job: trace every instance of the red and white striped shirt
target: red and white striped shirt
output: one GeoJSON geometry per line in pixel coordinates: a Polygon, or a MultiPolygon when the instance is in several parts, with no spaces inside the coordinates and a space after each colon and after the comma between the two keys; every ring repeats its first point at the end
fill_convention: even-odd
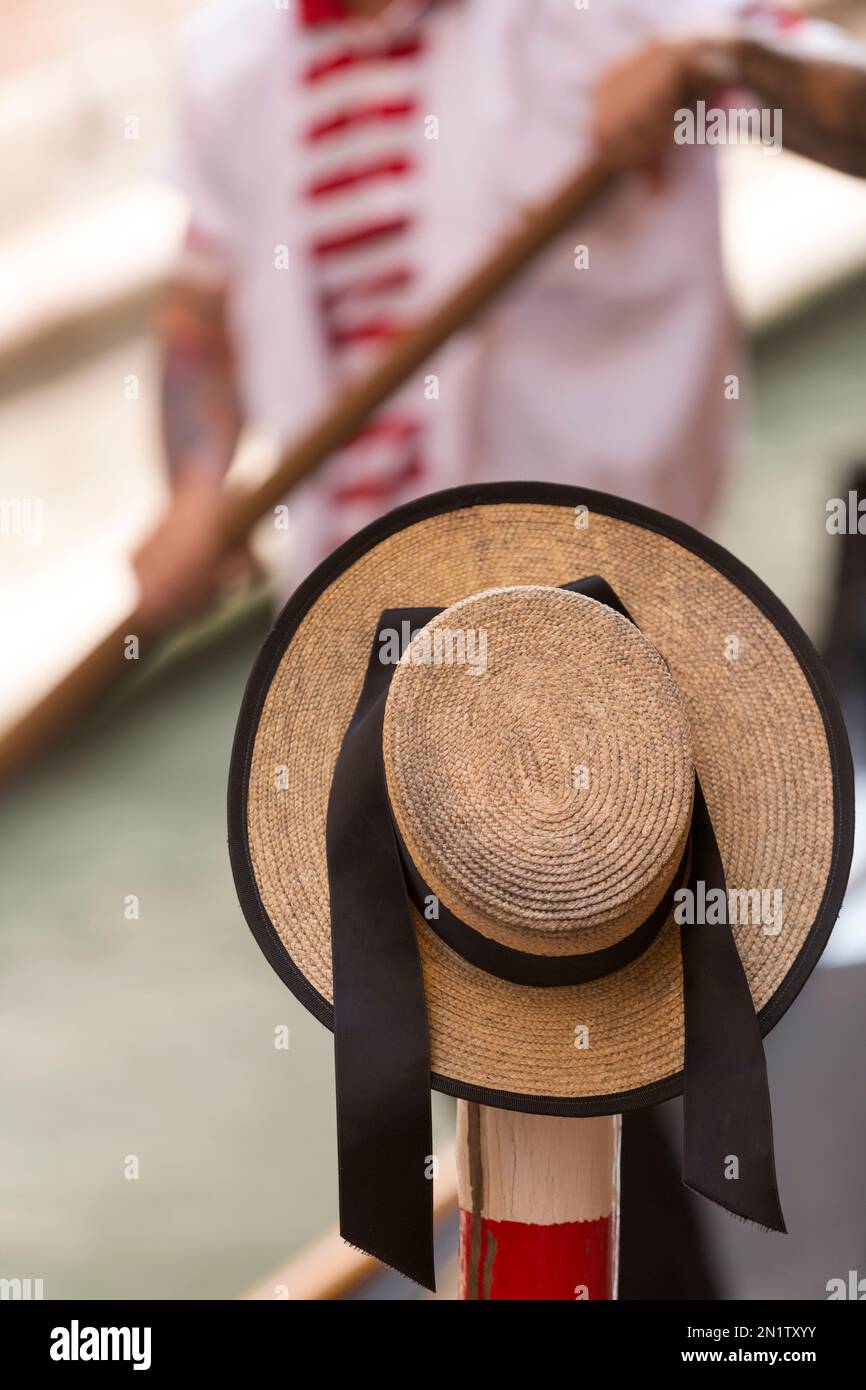
{"type": "MultiPolygon", "coordinates": [[[[792,46],[825,44],[827,57],[843,44],[835,30],[793,20],[766,4],[736,0],[612,0],[580,10],[566,0],[442,0],[411,12],[397,0],[373,23],[349,19],[335,0],[293,0],[287,12],[267,0],[213,0],[191,16],[182,48],[174,177],[190,201],[193,229],[183,273],[226,287],[240,399],[251,431],[288,445],[310,428],[354,375],[481,264],[498,237],[591,156],[593,96],[603,73],[661,35],[774,31],[792,46]],[[426,139],[434,116],[439,138],[426,139]]],[[[718,491],[739,413],[721,386],[741,365],[721,264],[714,150],[697,146],[678,149],[660,195],[631,180],[595,211],[576,234],[591,250],[591,270],[577,272],[574,239],[564,236],[476,326],[451,340],[354,441],[291,491],[288,532],[275,555],[287,592],[338,542],[409,497],[459,482],[536,478],[605,489],[703,524],[718,491]]]]}
{"type": "MultiPolygon", "coordinates": [[[[391,7],[375,22],[351,19],[342,0],[301,0],[302,50],[299,66],[302,87],[297,160],[290,161],[296,184],[288,192],[293,199],[300,195],[306,256],[336,390],[369,372],[384,351],[411,328],[416,316],[420,249],[416,233],[421,215],[418,170],[424,153],[425,6],[391,7]]],[[[383,511],[425,488],[425,432],[417,382],[389,402],[344,450],[328,496],[326,552],[351,535],[372,503],[383,511]]]]}

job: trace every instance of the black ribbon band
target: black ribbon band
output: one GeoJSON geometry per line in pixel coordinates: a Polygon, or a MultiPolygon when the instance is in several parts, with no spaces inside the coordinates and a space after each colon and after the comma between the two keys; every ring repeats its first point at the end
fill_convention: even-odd
{"type": "MultiPolygon", "coordinates": [[[[432,1234],[432,1141],[430,1107],[430,1066],[425,995],[410,900],[422,911],[430,893],[400,837],[391,813],[382,758],[382,728],[393,663],[384,660],[383,635],[411,633],[428,624],[442,609],[388,609],[380,618],[361,695],[337,760],[328,807],[327,852],[331,904],[341,1235],[428,1288],[435,1288],[432,1234]]],[[[728,1209],[771,1229],[785,1230],[775,1180],[769,1096],[761,1035],[746,979],[724,908],[720,922],[683,928],[682,934],[685,1017],[685,1126],[683,1178],[687,1185],[728,1209]]],[[[506,948],[471,928],[439,902],[439,915],[427,923],[449,946],[483,971],[519,984],[546,987],[583,983],[620,970],[649,948],[669,916],[686,862],[690,858],[689,889],[722,890],[717,901],[727,903],[724,870],[701,786],[696,777],[691,835],[683,860],[660,904],[639,927],[611,948],[581,955],[545,957],[506,948]]],[[[613,590],[598,575],[562,587],[603,602],[633,622],[613,590]]]]}
{"type": "Polygon", "coordinates": [[[658,935],[673,910],[676,890],[683,885],[683,874],[689,858],[688,843],[677,869],[661,900],[651,914],[630,933],[609,947],[591,952],[544,956],[507,947],[493,940],[455,916],[441,901],[437,899],[437,916],[428,915],[427,904],[436,896],[422,878],[409,853],[395,823],[394,828],[411,900],[436,935],[471,964],[508,982],[536,987],[554,987],[588,983],[611,974],[635,960],[646,951],[658,935]]]}

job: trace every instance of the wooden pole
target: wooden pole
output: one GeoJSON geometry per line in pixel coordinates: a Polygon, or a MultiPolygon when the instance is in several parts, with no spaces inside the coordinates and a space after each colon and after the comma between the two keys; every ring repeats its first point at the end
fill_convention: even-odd
{"type": "MultiPolygon", "coordinates": [[[[450,336],[470,323],[558,235],[591,207],[610,184],[613,176],[608,166],[596,161],[571,179],[549,202],[528,214],[522,228],[495,250],[488,261],[453,292],[446,301],[394,348],[370,375],[352,388],[286,452],[272,474],[257,487],[244,494],[227,493],[222,531],[222,551],[229,553],[248,537],[250,529],[326,458],[349,441],[369,416],[400,387],[450,336]]],[[[67,724],[131,668],[126,658],[127,637],[137,636],[141,656],[153,635],[146,630],[135,610],[110,633],[0,740],[0,781],[41,751],[67,724]]]]}
{"type": "Polygon", "coordinates": [[[457,1154],[460,1221],[459,1299],[538,1301],[609,1300],[617,1297],[619,1198],[620,1116],[576,1119],[515,1113],[461,1101],[458,1107],[457,1154]]]}

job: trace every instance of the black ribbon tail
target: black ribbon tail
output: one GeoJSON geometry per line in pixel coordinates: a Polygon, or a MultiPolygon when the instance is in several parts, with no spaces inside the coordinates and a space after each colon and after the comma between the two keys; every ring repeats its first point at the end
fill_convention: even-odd
{"type": "Polygon", "coordinates": [[[702,790],[696,779],[693,824],[693,854],[690,887],[695,895],[702,880],[706,896],[714,891],[722,920],[681,925],[685,1021],[683,1180],[688,1187],[741,1217],[775,1232],[786,1232],[776,1180],[771,1109],[765,1057],[758,1019],[728,918],[726,883],[719,850],[702,790]]]}
{"type": "Polygon", "coordinates": [[[331,907],[340,1223],[341,1237],[429,1289],[434,1291],[431,1083],[426,1003],[417,941],[389,809],[381,751],[385,699],[393,670],[395,640],[402,650],[407,632],[425,625],[439,610],[392,610],[382,615],[360,699],[337,761],[329,802],[326,835],[331,907]]]}
{"type": "MultiPolygon", "coordinates": [[[[696,899],[698,883],[702,881],[705,895],[719,889],[720,921],[681,927],[685,1023],[683,1180],[688,1187],[737,1215],[773,1231],[786,1232],[776,1180],[770,1098],[764,1050],[757,1016],[729,921],[727,891],[723,865],[703,792],[696,776],[691,844],[692,862],[689,886],[696,899]]],[[[634,623],[620,597],[601,576],[594,575],[562,587],[604,603],[634,623]]]]}

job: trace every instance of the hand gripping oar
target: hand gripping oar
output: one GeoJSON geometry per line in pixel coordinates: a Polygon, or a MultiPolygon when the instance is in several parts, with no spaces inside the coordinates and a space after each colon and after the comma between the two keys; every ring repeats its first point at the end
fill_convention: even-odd
{"type": "MultiPolygon", "coordinates": [[[[429,317],[399,342],[366,378],[345,392],[328,412],[286,451],[271,475],[258,486],[244,493],[227,491],[221,532],[223,552],[230,553],[247,537],[252,527],[304,477],[351,439],[367,418],[411,376],[447,339],[492,303],[499,293],[578,217],[586,212],[609,186],[614,172],[605,164],[596,160],[571,179],[548,202],[528,213],[521,230],[498,246],[487,262],[467,279],[429,317]]],[[[133,611],[98,643],[53,689],[0,739],[0,780],[41,751],[70,722],[131,669],[125,657],[125,641],[131,633],[140,639],[165,633],[149,634],[137,611],[133,611]]]]}

